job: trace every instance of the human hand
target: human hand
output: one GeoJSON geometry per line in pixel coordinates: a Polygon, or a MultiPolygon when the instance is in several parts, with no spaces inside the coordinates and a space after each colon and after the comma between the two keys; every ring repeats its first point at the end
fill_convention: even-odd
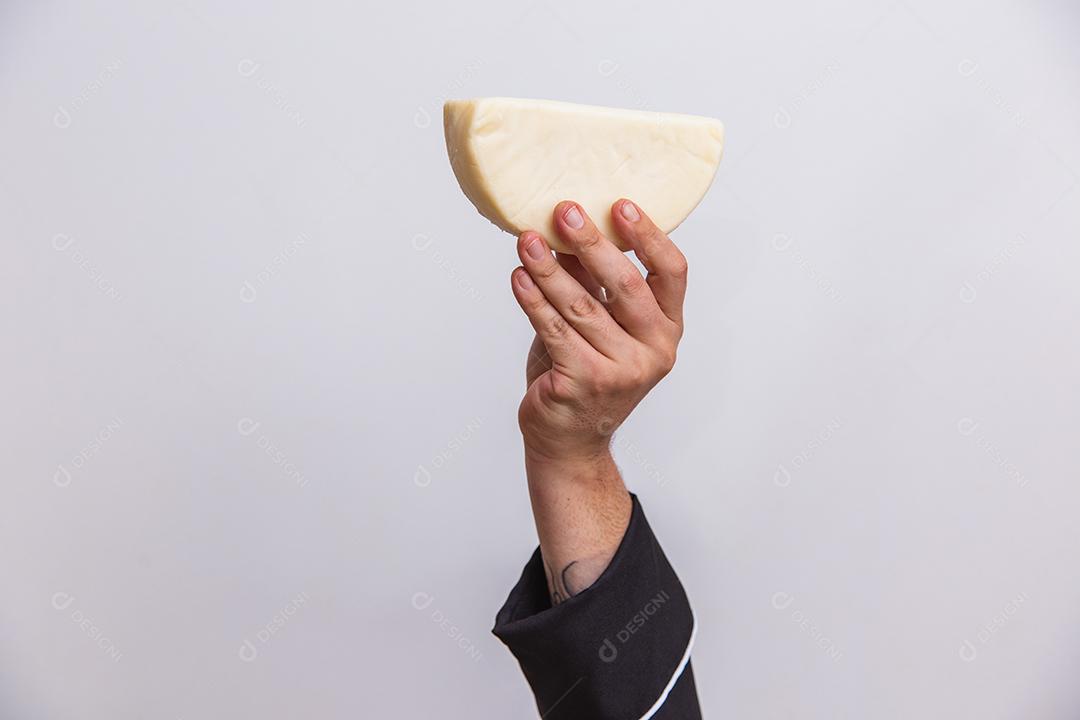
{"type": "Polygon", "coordinates": [[[602,235],[580,206],[567,200],[554,209],[554,224],[563,241],[575,254],[554,256],[541,235],[529,230],[520,235],[517,248],[523,265],[512,272],[512,291],[537,332],[529,355],[526,393],[519,408],[519,422],[528,454],[547,460],[582,460],[606,455],[612,434],[650,390],[672,369],[683,330],[682,306],[686,288],[687,262],[682,253],[633,202],[621,199],[611,209],[614,227],[625,244],[632,248],[649,273],[646,278],[613,243],[602,235]]]}

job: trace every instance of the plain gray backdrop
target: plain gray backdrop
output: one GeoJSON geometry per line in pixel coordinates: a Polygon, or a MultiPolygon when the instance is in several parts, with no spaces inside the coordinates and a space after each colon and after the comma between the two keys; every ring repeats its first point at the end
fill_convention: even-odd
{"type": "Polygon", "coordinates": [[[679,364],[615,437],[618,460],[690,593],[700,628],[693,661],[708,718],[1075,718],[1080,712],[1079,410],[1080,12],[1074,2],[696,2],[222,3],[185,0],[155,3],[6,2],[0,10],[0,235],[8,255],[0,268],[2,494],[0,498],[0,715],[5,718],[529,718],[536,708],[513,659],[489,633],[495,613],[535,545],[515,418],[531,331],[508,289],[515,242],[482,219],[459,191],[445,156],[440,107],[445,98],[506,95],[716,116],[727,124],[726,153],[711,193],[674,236],[691,261],[691,281],[679,364]]]}

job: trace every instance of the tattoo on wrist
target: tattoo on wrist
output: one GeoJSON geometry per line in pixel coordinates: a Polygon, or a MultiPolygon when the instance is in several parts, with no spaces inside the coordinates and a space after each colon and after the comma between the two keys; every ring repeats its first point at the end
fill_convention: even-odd
{"type": "Polygon", "coordinates": [[[577,571],[581,569],[577,560],[573,560],[556,573],[545,559],[544,564],[552,606],[556,605],[583,591],[590,583],[581,583],[582,579],[577,571]]]}

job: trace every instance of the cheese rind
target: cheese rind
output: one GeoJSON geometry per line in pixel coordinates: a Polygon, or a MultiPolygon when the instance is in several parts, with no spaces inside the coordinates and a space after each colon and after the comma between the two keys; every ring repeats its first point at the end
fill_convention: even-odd
{"type": "Polygon", "coordinates": [[[722,154],[724,131],[720,121],[698,116],[605,108],[552,101],[503,98],[448,101],[444,106],[444,129],[451,166],[464,193],[482,215],[502,229],[515,235],[529,229],[540,232],[555,250],[567,251],[553,227],[552,208],[562,200],[578,201],[609,240],[628,250],[615,231],[610,216],[611,205],[623,196],[636,202],[665,233],[674,230],[700,202],[711,184],[722,154]]]}

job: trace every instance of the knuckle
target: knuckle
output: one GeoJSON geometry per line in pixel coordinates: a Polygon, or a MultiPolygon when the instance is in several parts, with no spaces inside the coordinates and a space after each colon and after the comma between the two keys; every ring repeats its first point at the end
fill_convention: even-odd
{"type": "Polygon", "coordinates": [[[549,256],[548,258],[542,259],[539,261],[533,273],[536,276],[543,279],[549,279],[558,272],[560,266],[555,262],[553,258],[549,256]]]}
{"type": "Polygon", "coordinates": [[[674,367],[677,360],[677,350],[673,347],[661,350],[659,354],[659,368],[660,377],[663,377],[670,373],[674,367]]]}
{"type": "Polygon", "coordinates": [[[584,251],[589,251],[597,249],[605,240],[595,227],[591,227],[581,231],[573,241],[573,245],[577,248],[584,251]]]}
{"type": "Polygon", "coordinates": [[[553,337],[563,337],[567,334],[568,328],[567,322],[560,314],[553,314],[546,322],[546,330],[548,334],[553,337]]]}
{"type": "Polygon", "coordinates": [[[635,270],[627,270],[620,275],[617,280],[617,286],[620,292],[626,294],[635,294],[641,291],[645,281],[641,274],[635,270]]]}
{"type": "Polygon", "coordinates": [[[638,363],[631,367],[627,373],[626,380],[626,385],[628,389],[637,389],[650,383],[652,379],[651,374],[650,367],[643,363],[638,363]]]}
{"type": "Polygon", "coordinates": [[[644,230],[642,237],[642,248],[647,257],[651,257],[660,252],[666,244],[670,242],[667,236],[663,233],[654,225],[644,230]]]}
{"type": "Polygon", "coordinates": [[[543,310],[547,307],[548,303],[547,299],[541,295],[540,295],[527,301],[526,313],[532,316],[542,316],[543,310]]]}
{"type": "Polygon", "coordinates": [[[600,313],[601,309],[598,301],[588,293],[584,293],[573,300],[569,306],[570,311],[576,318],[586,320],[595,318],[600,313]]]}
{"type": "Polygon", "coordinates": [[[594,367],[587,374],[584,383],[586,392],[591,396],[596,397],[603,397],[612,394],[617,388],[617,377],[615,369],[610,367],[594,367]]]}
{"type": "Polygon", "coordinates": [[[647,354],[639,352],[630,357],[627,362],[619,368],[618,374],[614,380],[614,390],[623,393],[633,392],[648,384],[650,379],[650,366],[651,360],[647,354]]]}
{"type": "Polygon", "coordinates": [[[688,272],[688,261],[681,251],[673,248],[671,257],[669,261],[669,272],[674,278],[682,280],[687,278],[688,272]]]}
{"type": "Polygon", "coordinates": [[[628,381],[632,388],[652,387],[668,374],[674,366],[675,360],[675,349],[665,347],[644,352],[640,358],[633,364],[632,370],[628,372],[628,381]]]}
{"type": "Polygon", "coordinates": [[[575,391],[573,385],[563,374],[554,374],[550,380],[550,389],[552,398],[560,402],[569,402],[575,397],[575,391]]]}
{"type": "Polygon", "coordinates": [[[582,391],[589,397],[593,398],[602,396],[606,394],[608,390],[608,385],[604,373],[593,372],[586,375],[581,381],[582,391]]]}

